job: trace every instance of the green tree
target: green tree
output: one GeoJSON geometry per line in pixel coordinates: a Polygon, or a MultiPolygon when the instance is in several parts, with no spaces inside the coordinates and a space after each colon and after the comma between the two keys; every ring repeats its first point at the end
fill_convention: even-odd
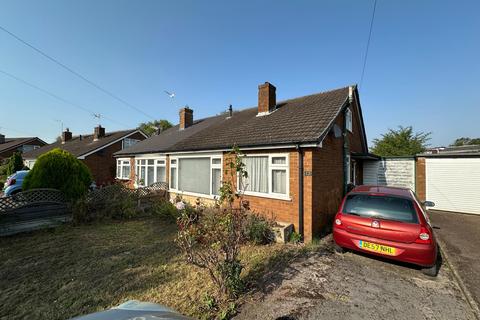
{"type": "Polygon", "coordinates": [[[474,138],[462,137],[457,139],[450,145],[452,146],[456,146],[473,145],[480,145],[480,138],[474,138]]]}
{"type": "Polygon", "coordinates": [[[427,143],[430,139],[431,132],[426,133],[422,132],[414,133],[412,126],[405,127],[399,126],[397,130],[389,129],[387,133],[383,134],[381,138],[373,139],[373,147],[371,148],[371,152],[380,156],[412,156],[425,151],[428,144],[427,143]]]}
{"type": "Polygon", "coordinates": [[[15,152],[9,159],[6,171],[7,175],[10,175],[20,170],[24,167],[23,162],[23,160],[20,152],[15,152]]]}
{"type": "Polygon", "coordinates": [[[74,156],[66,151],[56,148],[40,156],[37,160],[34,166],[26,176],[23,183],[23,189],[26,190],[37,188],[53,188],[62,191],[68,200],[74,200],[80,198],[87,192],[88,188],[92,181],[92,176],[88,167],[74,156]]]}
{"type": "Polygon", "coordinates": [[[174,126],[168,120],[162,119],[160,120],[156,120],[144,123],[141,123],[139,126],[140,129],[149,136],[151,136],[155,134],[157,130],[156,128],[161,128],[162,130],[163,131],[174,126]]]}

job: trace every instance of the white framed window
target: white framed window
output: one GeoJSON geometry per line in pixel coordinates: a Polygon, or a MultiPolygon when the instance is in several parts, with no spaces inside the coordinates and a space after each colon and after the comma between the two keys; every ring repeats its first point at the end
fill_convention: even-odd
{"type": "Polygon", "coordinates": [[[182,192],[186,194],[196,195],[209,197],[213,197],[219,194],[219,190],[222,182],[222,155],[187,155],[183,156],[175,156],[170,159],[170,189],[177,192],[182,192]]]}
{"type": "Polygon", "coordinates": [[[170,189],[172,189],[176,190],[177,188],[177,159],[170,159],[170,189]]]}
{"type": "Polygon", "coordinates": [[[128,159],[117,159],[117,168],[116,178],[121,179],[129,179],[130,177],[130,160],[128,159]]]}
{"type": "Polygon", "coordinates": [[[221,187],[222,183],[222,159],[220,158],[211,158],[211,193],[215,195],[219,195],[219,191],[221,187]]]}
{"type": "Polygon", "coordinates": [[[140,141],[141,140],[129,138],[124,138],[122,142],[122,149],[125,149],[134,145],[140,141]]]}
{"type": "Polygon", "coordinates": [[[284,199],[289,199],[289,156],[286,152],[282,154],[263,154],[247,155],[242,158],[248,177],[243,179],[240,185],[240,179],[238,180],[240,188],[243,188],[246,195],[250,195],[284,199]]]}
{"type": "Polygon", "coordinates": [[[165,158],[157,159],[159,158],[136,158],[136,181],[138,186],[149,186],[157,182],[166,182],[166,162],[165,158]]]}
{"type": "Polygon", "coordinates": [[[351,132],[353,131],[352,118],[352,110],[351,112],[350,108],[347,108],[345,113],[346,129],[351,132]]]}

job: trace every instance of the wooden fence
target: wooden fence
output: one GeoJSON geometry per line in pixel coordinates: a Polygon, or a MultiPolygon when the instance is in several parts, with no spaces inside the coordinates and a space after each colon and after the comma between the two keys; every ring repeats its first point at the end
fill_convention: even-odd
{"type": "MultiPolygon", "coordinates": [[[[34,189],[18,193],[14,195],[0,198],[0,235],[8,235],[57,225],[71,220],[71,205],[66,200],[62,192],[55,189],[34,189]]],[[[138,201],[139,205],[146,206],[152,199],[166,199],[168,187],[167,183],[156,183],[147,187],[135,189],[129,189],[119,185],[113,185],[91,191],[87,194],[86,199],[88,203],[94,206],[103,206],[109,201],[113,201],[126,197],[132,197],[138,201]]]]}

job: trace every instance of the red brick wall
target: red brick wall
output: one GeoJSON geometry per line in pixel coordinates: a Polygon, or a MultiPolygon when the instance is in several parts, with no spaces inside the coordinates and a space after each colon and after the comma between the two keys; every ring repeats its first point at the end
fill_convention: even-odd
{"type": "MultiPolygon", "coordinates": [[[[323,141],[321,148],[315,148],[313,151],[313,185],[312,218],[312,231],[314,235],[319,235],[329,230],[334,217],[342,200],[344,193],[343,138],[337,138],[330,132],[323,141]]],[[[355,100],[350,107],[352,113],[352,132],[347,132],[350,152],[363,153],[368,151],[363,148],[362,136],[362,132],[358,115],[358,110],[355,100]]],[[[361,184],[363,180],[363,166],[361,161],[356,161],[357,165],[356,178],[357,184],[361,184]]],[[[334,123],[342,129],[344,125],[344,115],[342,112],[334,123]]]]}
{"type": "MultiPolygon", "coordinates": [[[[112,157],[114,153],[121,150],[122,146],[122,141],[120,141],[86,157],[83,161],[89,168],[97,184],[102,185],[112,183],[115,181],[116,173],[116,158],[112,157]]],[[[128,137],[134,139],[144,140],[145,138],[141,133],[137,133],[128,137]]]]}

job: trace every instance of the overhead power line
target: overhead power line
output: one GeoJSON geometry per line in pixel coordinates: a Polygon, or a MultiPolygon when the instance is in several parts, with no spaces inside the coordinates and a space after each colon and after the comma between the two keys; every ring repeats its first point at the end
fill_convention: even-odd
{"type": "MultiPolygon", "coordinates": [[[[72,106],[88,113],[92,116],[96,113],[90,109],[76,103],[70,101],[58,95],[40,87],[36,85],[18,77],[10,73],[0,69],[0,73],[1,73],[15,80],[35,89],[41,92],[62,102],[72,106]]],[[[128,128],[129,126],[127,125],[107,117],[103,116],[102,115],[103,118],[112,122],[128,128]]]]}
{"type": "Polygon", "coordinates": [[[361,87],[363,82],[366,65],[368,56],[369,49],[371,38],[376,9],[377,0],[374,0],[374,3],[372,15],[370,23],[369,35],[368,37],[365,55],[364,58],[362,72],[359,86],[361,87]]]}
{"type": "Polygon", "coordinates": [[[41,55],[63,68],[77,77],[81,79],[102,92],[107,95],[121,103],[152,119],[156,119],[139,108],[135,106],[94,82],[90,80],[78,72],[74,70],[68,66],[29,43],[10,31],[6,29],[2,26],[0,26],[0,30],[1,30],[8,34],[20,42],[29,47],[41,55]]]}

